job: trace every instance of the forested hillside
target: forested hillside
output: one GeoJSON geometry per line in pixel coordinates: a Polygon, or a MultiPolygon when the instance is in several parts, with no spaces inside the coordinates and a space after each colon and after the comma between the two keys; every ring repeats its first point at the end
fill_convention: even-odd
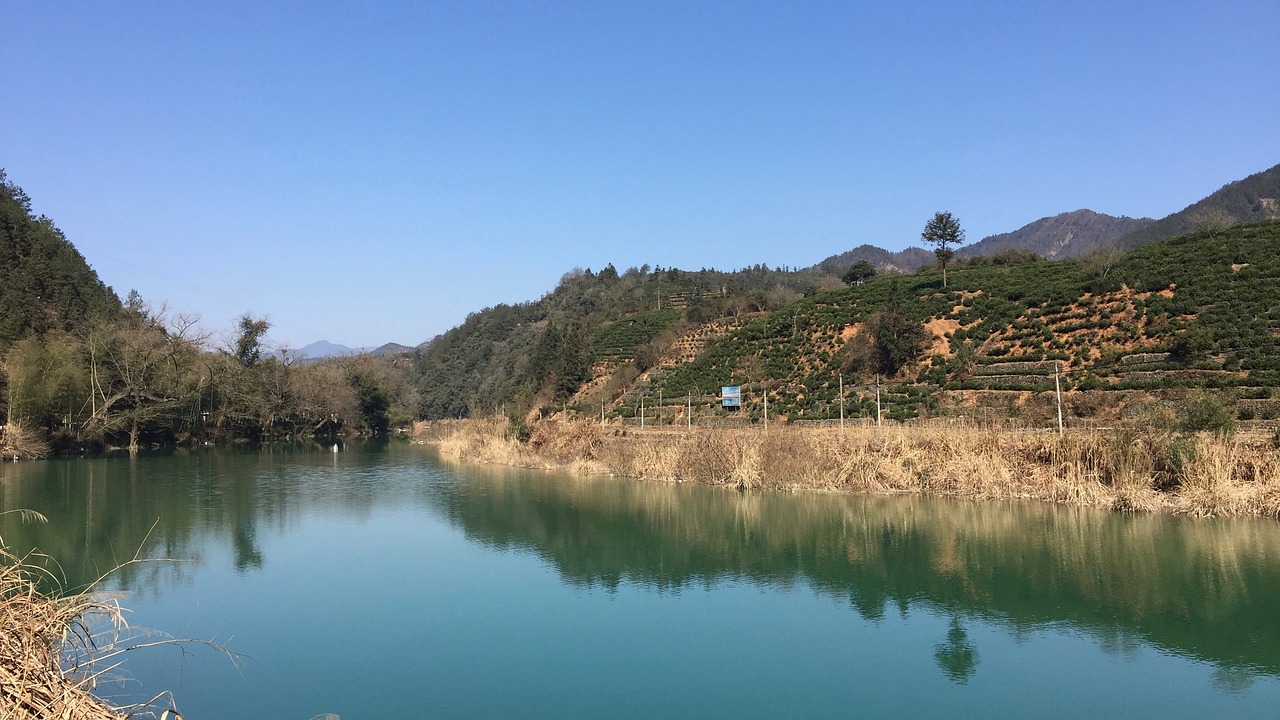
{"type": "Polygon", "coordinates": [[[1045,261],[1028,252],[962,260],[953,265],[946,290],[933,267],[910,274],[882,274],[863,284],[834,289],[830,277],[760,270],[737,274],[667,270],[571,275],[539,302],[484,310],[419,353],[417,368],[424,417],[441,417],[533,408],[589,414],[638,415],[642,401],[652,407],[661,398],[675,407],[668,420],[689,405],[715,415],[721,385],[742,385],[747,396],[743,416],[759,418],[766,393],[773,413],[794,421],[838,417],[842,379],[848,416],[874,413],[874,383],[881,382],[882,408],[891,418],[971,414],[1006,417],[1047,413],[1056,378],[1069,397],[1068,416],[1106,419],[1148,398],[1212,388],[1221,405],[1242,419],[1277,417],[1280,405],[1271,395],[1280,381],[1280,221],[1202,231],[1151,244],[1127,255],[1099,253],[1080,259],[1045,261]]]}
{"type": "Polygon", "coordinates": [[[227,347],[214,347],[196,315],[151,306],[133,291],[123,306],[49,218],[33,216],[27,195],[0,173],[0,450],[7,456],[41,456],[53,449],[209,441],[252,440],[379,433],[412,420],[418,402],[409,382],[407,360],[361,356],[303,365],[286,358],[272,357],[265,344],[270,324],[247,314],[235,321],[234,341],[227,347]]]}
{"type": "Polygon", "coordinates": [[[1128,234],[1118,242],[1122,248],[1131,249],[1145,244],[1196,230],[1218,230],[1231,225],[1280,218],[1280,164],[1269,169],[1228,184],[1201,200],[1152,224],[1128,234]]]}
{"type": "Polygon", "coordinates": [[[112,290],[104,285],[86,261],[51,220],[43,216],[33,217],[28,196],[0,170],[0,356],[20,338],[56,330],[70,332],[85,326],[90,317],[120,312],[120,302],[112,290]]]}
{"type": "Polygon", "coordinates": [[[565,275],[555,289],[538,301],[516,305],[500,305],[471,314],[464,323],[430,342],[416,354],[415,367],[421,415],[427,419],[464,416],[499,411],[504,405],[513,410],[565,402],[603,366],[626,366],[633,378],[656,361],[658,355],[680,334],[709,322],[785,307],[807,294],[840,286],[839,280],[814,273],[757,267],[731,273],[705,269],[693,272],[671,269],[632,268],[620,274],[611,264],[600,271],[576,270],[565,275]]]}

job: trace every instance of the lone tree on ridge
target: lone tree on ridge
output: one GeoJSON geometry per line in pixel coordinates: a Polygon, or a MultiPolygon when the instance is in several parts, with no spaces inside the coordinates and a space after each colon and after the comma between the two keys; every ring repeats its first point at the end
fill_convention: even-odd
{"type": "Polygon", "coordinates": [[[851,265],[842,277],[843,281],[850,286],[863,284],[863,283],[876,275],[876,269],[872,263],[866,260],[859,260],[851,265]]]}
{"type": "Polygon", "coordinates": [[[934,247],[934,251],[943,272],[943,287],[947,287],[946,272],[946,263],[954,257],[954,251],[950,246],[962,244],[965,238],[965,234],[958,221],[950,212],[938,212],[926,225],[921,236],[923,242],[934,247]]]}

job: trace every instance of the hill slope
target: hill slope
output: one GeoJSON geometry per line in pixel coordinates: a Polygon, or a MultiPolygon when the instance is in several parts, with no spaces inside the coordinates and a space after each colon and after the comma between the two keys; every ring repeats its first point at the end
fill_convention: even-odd
{"type": "Polygon", "coordinates": [[[1212,230],[1234,224],[1257,222],[1280,217],[1280,164],[1269,169],[1228,184],[1194,204],[1121,238],[1119,242],[1122,248],[1131,249],[1152,242],[1200,229],[1212,230]]]}
{"type": "MultiPolygon", "coordinates": [[[[991,402],[1001,416],[1026,412],[1023,402],[1053,388],[1055,368],[1062,371],[1066,388],[1120,393],[1115,400],[1097,400],[1067,411],[1080,416],[1119,410],[1123,393],[1216,387],[1220,398],[1239,405],[1243,416],[1280,417],[1280,404],[1269,398],[1280,383],[1280,220],[1176,237],[1141,247],[1110,267],[1070,260],[997,265],[982,257],[956,266],[944,291],[937,270],[930,269],[905,277],[880,277],[864,286],[807,298],[786,309],[756,318],[711,345],[693,362],[678,364],[630,396],[706,396],[721,385],[740,385],[757,401],[747,411],[759,414],[759,397],[767,392],[771,409],[795,419],[828,419],[835,415],[840,374],[847,386],[883,375],[892,418],[955,412],[966,403],[991,402]],[[884,368],[882,344],[906,344],[914,332],[920,343],[899,364],[884,368]],[[887,339],[879,333],[887,314],[900,319],[887,339]]],[[[871,413],[868,395],[854,393],[849,412],[871,413]]]]}
{"type": "Polygon", "coordinates": [[[1069,395],[1068,417],[1112,417],[1145,397],[1209,387],[1246,417],[1280,418],[1280,399],[1272,399],[1272,388],[1280,387],[1280,220],[1185,235],[1153,243],[1110,262],[1091,259],[1040,260],[1032,256],[977,257],[955,262],[944,291],[939,271],[932,267],[907,275],[883,275],[859,287],[821,291],[812,274],[772,271],[737,273],[628,272],[624,277],[568,276],[557,289],[536,303],[485,309],[417,353],[418,384],[425,417],[454,417],[499,409],[560,411],[633,417],[660,398],[675,399],[662,415],[669,421],[688,404],[702,415],[720,415],[717,390],[729,384],[744,386],[744,417],[760,417],[765,393],[772,412],[794,420],[831,419],[838,415],[842,375],[848,416],[875,414],[874,393],[859,390],[881,377],[887,417],[902,419],[924,415],[956,415],[1050,417],[1055,370],[1069,395]]]}
{"type": "Polygon", "coordinates": [[[28,335],[38,335],[53,330],[70,331],[82,326],[95,313],[118,313],[121,307],[118,297],[100,279],[84,258],[48,218],[32,214],[28,197],[21,189],[7,180],[4,172],[0,169],[0,356],[16,341],[28,335]]]}

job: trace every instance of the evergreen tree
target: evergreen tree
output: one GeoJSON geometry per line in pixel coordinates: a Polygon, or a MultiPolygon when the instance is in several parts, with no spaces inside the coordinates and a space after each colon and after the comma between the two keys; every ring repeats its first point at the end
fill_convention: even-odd
{"type": "Polygon", "coordinates": [[[942,269],[943,277],[943,288],[947,286],[946,268],[947,264],[955,255],[952,246],[962,244],[965,238],[965,234],[958,221],[950,212],[938,212],[926,225],[921,236],[923,242],[934,247],[934,251],[942,269]]]}

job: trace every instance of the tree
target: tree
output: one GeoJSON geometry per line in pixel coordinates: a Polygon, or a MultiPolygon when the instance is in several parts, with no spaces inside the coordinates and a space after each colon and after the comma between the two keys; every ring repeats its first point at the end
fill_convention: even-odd
{"type": "Polygon", "coordinates": [[[233,353],[240,365],[246,368],[254,367],[262,358],[263,348],[262,339],[271,326],[265,318],[255,318],[247,312],[238,319],[238,328],[239,332],[233,353]]]}
{"type": "Polygon", "coordinates": [[[965,234],[958,221],[950,212],[938,212],[926,225],[921,236],[923,242],[934,247],[934,251],[943,272],[943,287],[947,287],[946,270],[947,262],[954,257],[954,251],[950,246],[962,244],[965,238],[965,234]]]}
{"type": "Polygon", "coordinates": [[[889,376],[895,375],[902,367],[918,358],[927,345],[929,334],[921,322],[909,316],[906,311],[904,294],[895,278],[890,289],[889,301],[884,308],[870,317],[847,347],[842,368],[845,372],[861,374],[877,373],[889,376]]]}
{"type": "Polygon", "coordinates": [[[859,260],[851,265],[841,278],[849,286],[860,285],[876,275],[876,268],[872,263],[866,260],[859,260]]]}
{"type": "Polygon", "coordinates": [[[1221,207],[1205,206],[1187,214],[1187,219],[1192,229],[1205,232],[1210,238],[1214,238],[1223,230],[1237,222],[1230,213],[1221,207]]]}
{"type": "Polygon", "coordinates": [[[167,431],[188,401],[199,397],[201,378],[192,371],[207,336],[198,329],[196,316],[181,314],[169,315],[163,308],[155,313],[144,307],[144,318],[128,317],[118,320],[105,319],[94,323],[83,341],[88,354],[92,413],[84,425],[84,432],[91,437],[105,437],[127,432],[130,452],[137,452],[141,431],[167,431]]]}

